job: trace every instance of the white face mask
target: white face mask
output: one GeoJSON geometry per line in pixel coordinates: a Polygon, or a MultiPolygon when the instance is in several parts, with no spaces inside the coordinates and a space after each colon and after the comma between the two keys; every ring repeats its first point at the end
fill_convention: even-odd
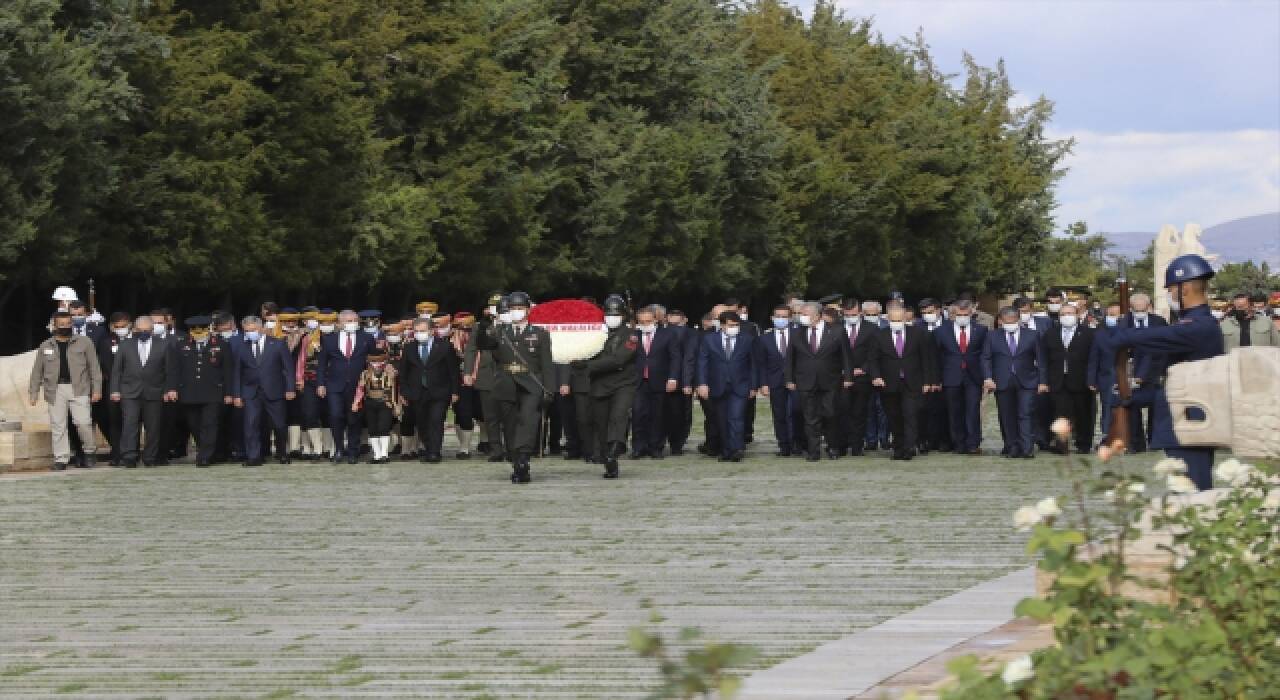
{"type": "Polygon", "coordinates": [[[741,311],[739,315],[742,321],[745,322],[748,320],[748,313],[745,311],[741,311]]]}
{"type": "Polygon", "coordinates": [[[307,320],[305,323],[307,330],[313,330],[318,329],[319,325],[318,321],[314,320],[307,320]]]}
{"type": "Polygon", "coordinates": [[[493,316],[497,314],[497,311],[495,306],[488,306],[487,308],[486,306],[486,311],[489,315],[493,316]]]}
{"type": "Polygon", "coordinates": [[[389,343],[397,344],[403,341],[401,335],[387,335],[386,338],[389,343]]]}
{"type": "Polygon", "coordinates": [[[623,318],[621,315],[606,315],[604,318],[604,323],[607,329],[614,329],[621,326],[623,318]]]}
{"type": "Polygon", "coordinates": [[[812,325],[812,320],[809,315],[802,314],[797,317],[798,322],[801,326],[808,327],[812,325]]]}
{"type": "Polygon", "coordinates": [[[880,316],[876,314],[864,314],[863,319],[868,323],[879,325],[880,316]]]}
{"type": "Polygon", "coordinates": [[[655,324],[647,324],[643,325],[637,326],[637,330],[643,333],[651,333],[655,332],[655,324]]]}
{"type": "Polygon", "coordinates": [[[117,337],[122,338],[126,337],[130,330],[126,327],[121,328],[113,328],[112,331],[117,337]]]}
{"type": "Polygon", "coordinates": [[[1009,333],[1015,333],[1019,328],[1019,324],[1015,323],[1003,323],[1002,326],[1003,330],[1009,333]]]}
{"type": "Polygon", "coordinates": [[[790,317],[773,317],[772,322],[774,329],[783,329],[787,328],[790,324],[790,317]]]}
{"type": "Polygon", "coordinates": [[[855,325],[858,321],[859,317],[855,315],[851,316],[845,316],[843,317],[845,325],[848,327],[855,325]]]}
{"type": "Polygon", "coordinates": [[[932,324],[937,323],[938,319],[938,315],[935,313],[922,313],[922,319],[927,323],[932,324]]]}
{"type": "Polygon", "coordinates": [[[269,330],[276,328],[276,321],[272,320],[265,320],[264,323],[264,327],[269,330]]]}
{"type": "Polygon", "coordinates": [[[1021,323],[1025,323],[1030,322],[1032,318],[1032,314],[1028,312],[1020,312],[1019,315],[1019,319],[1021,323]]]}
{"type": "MultiPolygon", "coordinates": [[[[1134,319],[1138,321],[1146,321],[1148,317],[1148,312],[1144,311],[1134,311],[1133,314],[1134,319]]],[[[1172,299],[1170,299],[1170,306],[1176,310],[1177,310],[1172,299]]]]}
{"type": "Polygon", "coordinates": [[[235,331],[233,330],[225,330],[219,332],[218,335],[225,339],[230,339],[234,337],[235,331]]]}
{"type": "Polygon", "coordinates": [[[1062,304],[1058,303],[1050,303],[1046,305],[1049,312],[1056,313],[1061,310],[1062,304]]]}
{"type": "Polygon", "coordinates": [[[442,338],[447,338],[451,335],[452,329],[451,327],[444,327],[442,328],[436,329],[436,333],[437,337],[442,338]]]}
{"type": "Polygon", "coordinates": [[[1059,321],[1064,328],[1074,328],[1078,323],[1078,316],[1074,315],[1061,315],[1059,321]]]}
{"type": "Polygon", "coordinates": [[[890,330],[897,332],[902,331],[905,327],[905,322],[901,321],[889,321],[890,330]]]}
{"type": "Polygon", "coordinates": [[[1211,315],[1217,320],[1222,320],[1225,316],[1225,312],[1218,310],[1212,310],[1211,315]]]}
{"type": "Polygon", "coordinates": [[[336,330],[335,326],[332,324],[319,324],[319,330],[323,333],[327,334],[332,333],[336,330]]]}
{"type": "Polygon", "coordinates": [[[522,322],[526,318],[527,310],[518,308],[510,310],[510,315],[511,321],[517,323],[522,322]]]}
{"type": "Polygon", "coordinates": [[[512,319],[512,314],[509,312],[503,312],[498,314],[498,318],[501,323],[510,323],[512,319]]]}
{"type": "Polygon", "coordinates": [[[414,331],[414,338],[417,342],[422,343],[426,342],[430,337],[430,333],[425,331],[414,331]]]}
{"type": "Polygon", "coordinates": [[[961,328],[965,328],[969,326],[970,322],[970,316],[966,315],[958,315],[954,317],[954,323],[961,328]]]}
{"type": "Polygon", "coordinates": [[[740,326],[729,326],[724,328],[725,335],[731,338],[737,336],[740,331],[740,326]]]}
{"type": "Polygon", "coordinates": [[[153,323],[153,335],[160,337],[164,337],[166,330],[166,325],[163,323],[153,323]]]}
{"type": "Polygon", "coordinates": [[[359,324],[355,322],[344,322],[343,325],[343,330],[348,333],[353,333],[357,331],[359,327],[359,324]]]}

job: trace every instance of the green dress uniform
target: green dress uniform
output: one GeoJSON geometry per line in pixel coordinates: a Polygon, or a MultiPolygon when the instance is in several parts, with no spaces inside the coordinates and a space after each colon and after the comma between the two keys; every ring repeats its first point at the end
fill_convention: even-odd
{"type": "Polygon", "coordinates": [[[618,475],[617,459],[625,450],[630,413],[639,379],[634,368],[634,360],[638,342],[633,329],[624,325],[610,330],[603,348],[594,358],[572,364],[575,370],[585,371],[589,375],[590,413],[592,418],[593,454],[606,468],[605,476],[612,479],[618,475]]]}
{"type": "Polygon", "coordinates": [[[508,456],[513,466],[512,482],[527,483],[529,479],[529,459],[537,450],[543,405],[550,399],[556,376],[551,350],[551,336],[546,330],[527,323],[493,325],[485,320],[477,325],[476,339],[477,349],[491,351],[495,367],[494,386],[492,392],[503,434],[508,456]]]}
{"type": "Polygon", "coordinates": [[[497,374],[491,351],[480,349],[477,344],[481,322],[477,322],[476,332],[471,333],[464,348],[463,359],[463,375],[473,377],[473,387],[476,391],[480,407],[480,414],[486,427],[489,460],[494,462],[506,460],[506,450],[502,432],[502,424],[498,417],[498,408],[493,392],[497,374]]]}

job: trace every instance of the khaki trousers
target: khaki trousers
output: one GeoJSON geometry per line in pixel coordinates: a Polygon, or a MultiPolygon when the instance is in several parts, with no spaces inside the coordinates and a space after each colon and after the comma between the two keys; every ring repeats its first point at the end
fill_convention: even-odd
{"type": "Polygon", "coordinates": [[[59,384],[56,389],[54,401],[50,406],[50,422],[52,442],[55,463],[65,464],[69,462],[71,457],[71,446],[68,431],[68,416],[78,432],[86,453],[93,454],[96,450],[96,438],[91,416],[91,404],[89,395],[75,396],[71,384],[59,384]]]}

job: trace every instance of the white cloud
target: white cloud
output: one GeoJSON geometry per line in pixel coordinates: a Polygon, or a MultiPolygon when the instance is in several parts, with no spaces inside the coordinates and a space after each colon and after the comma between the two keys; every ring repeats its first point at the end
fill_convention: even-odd
{"type": "Polygon", "coordinates": [[[1072,133],[1077,141],[1074,152],[1065,163],[1071,169],[1059,186],[1058,229],[1075,220],[1085,220],[1094,231],[1154,231],[1167,222],[1180,227],[1187,222],[1198,222],[1206,227],[1237,218],[1280,210],[1280,130],[1242,130],[1238,131],[1165,133],[1143,132],[1103,133],[1089,131],[1072,133]]]}

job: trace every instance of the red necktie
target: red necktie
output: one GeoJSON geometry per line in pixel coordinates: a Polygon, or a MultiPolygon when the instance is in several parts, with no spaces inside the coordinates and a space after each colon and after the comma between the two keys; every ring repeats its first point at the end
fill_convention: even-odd
{"type": "Polygon", "coordinates": [[[346,335],[346,343],[344,353],[347,358],[351,357],[353,351],[353,347],[352,334],[348,333],[346,335]]]}
{"type": "Polygon", "coordinates": [[[810,333],[810,341],[811,351],[816,354],[818,349],[817,334],[817,328],[811,328],[810,333]]]}
{"type": "MultiPolygon", "coordinates": [[[[959,348],[962,355],[967,353],[968,342],[967,337],[967,330],[964,328],[960,328],[959,348]]],[[[962,357],[961,368],[963,369],[967,369],[967,363],[962,357]]]]}

